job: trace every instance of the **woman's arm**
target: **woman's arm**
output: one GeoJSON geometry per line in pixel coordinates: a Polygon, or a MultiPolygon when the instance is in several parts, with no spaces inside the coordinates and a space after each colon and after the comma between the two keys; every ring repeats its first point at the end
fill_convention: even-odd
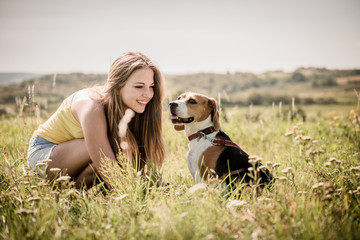
{"type": "Polygon", "coordinates": [[[102,104],[96,102],[89,98],[85,99],[82,99],[73,103],[72,107],[72,111],[75,117],[80,123],[83,130],[85,142],[87,147],[90,158],[94,167],[96,171],[100,176],[108,187],[111,188],[107,182],[106,176],[104,176],[101,170],[101,158],[104,156],[108,158],[115,164],[116,160],[114,153],[110,145],[107,134],[107,123],[105,115],[104,108],[102,104]]]}

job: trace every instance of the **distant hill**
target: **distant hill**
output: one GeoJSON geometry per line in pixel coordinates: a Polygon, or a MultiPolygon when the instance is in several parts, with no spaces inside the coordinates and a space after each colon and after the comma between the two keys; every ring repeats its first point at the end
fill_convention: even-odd
{"type": "Polygon", "coordinates": [[[299,68],[293,72],[273,71],[257,74],[237,72],[233,73],[222,74],[202,73],[186,75],[174,75],[166,77],[167,86],[174,98],[180,93],[186,91],[198,91],[216,98],[221,97],[222,104],[227,105],[247,105],[251,104],[256,105],[270,105],[274,102],[281,102],[286,104],[291,102],[292,97],[296,98],[297,103],[306,104],[347,104],[356,103],[357,100],[354,89],[360,94],[360,69],[346,70],[331,70],[323,68],[299,68]]]}
{"type": "MultiPolygon", "coordinates": [[[[206,94],[217,99],[221,98],[221,102],[223,106],[248,106],[249,104],[258,105],[266,105],[277,104],[281,101],[284,104],[290,104],[293,97],[295,98],[297,104],[356,104],[358,100],[356,96],[355,92],[360,93],[360,69],[346,70],[332,70],[321,68],[300,68],[293,72],[273,71],[260,74],[244,73],[240,72],[221,74],[209,73],[202,73],[182,75],[165,75],[166,90],[165,107],[169,101],[174,99],[181,93],[187,91],[198,92],[206,94]]],[[[28,80],[3,86],[0,86],[0,107],[9,109],[10,106],[15,112],[24,97],[27,97],[27,105],[24,110],[34,108],[34,105],[38,105],[43,112],[50,112],[55,110],[63,99],[70,94],[80,89],[93,86],[97,84],[105,84],[107,75],[105,74],[93,74],[74,73],[70,74],[47,75],[34,77],[28,80]]]]}
{"type": "Polygon", "coordinates": [[[22,82],[22,81],[27,80],[41,76],[41,74],[31,73],[22,73],[16,72],[18,73],[0,73],[0,85],[8,85],[10,84],[22,82]]]}

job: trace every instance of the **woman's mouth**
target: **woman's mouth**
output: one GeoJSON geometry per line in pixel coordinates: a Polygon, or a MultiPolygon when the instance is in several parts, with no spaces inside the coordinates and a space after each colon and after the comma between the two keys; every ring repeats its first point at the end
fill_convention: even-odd
{"type": "Polygon", "coordinates": [[[142,105],[147,105],[148,101],[137,100],[138,103],[142,105]]]}

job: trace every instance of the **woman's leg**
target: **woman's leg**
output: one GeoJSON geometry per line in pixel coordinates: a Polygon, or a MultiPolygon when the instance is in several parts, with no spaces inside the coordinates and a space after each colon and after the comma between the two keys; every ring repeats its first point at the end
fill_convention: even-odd
{"type": "Polygon", "coordinates": [[[91,160],[89,156],[87,148],[84,139],[76,139],[66,142],[62,143],[54,147],[50,155],[50,159],[52,160],[49,164],[46,171],[48,179],[52,180],[57,176],[49,170],[52,168],[60,168],[63,175],[67,174],[75,179],[76,186],[79,186],[85,180],[86,184],[94,181],[96,177],[91,167],[91,160]]]}
{"type": "Polygon", "coordinates": [[[96,173],[94,167],[91,165],[93,164],[89,164],[76,176],[75,180],[75,184],[76,188],[80,188],[85,187],[89,189],[90,188],[94,185],[98,183],[99,183],[99,177],[96,173]]]}

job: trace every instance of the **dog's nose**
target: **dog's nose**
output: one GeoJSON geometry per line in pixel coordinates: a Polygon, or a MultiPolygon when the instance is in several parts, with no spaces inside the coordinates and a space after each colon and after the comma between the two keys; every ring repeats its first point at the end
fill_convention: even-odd
{"type": "Polygon", "coordinates": [[[176,115],[176,109],[178,105],[178,104],[174,102],[170,102],[169,106],[170,104],[170,112],[172,115],[176,115]]]}
{"type": "Polygon", "coordinates": [[[170,108],[173,108],[178,106],[178,104],[174,102],[170,102],[169,106],[170,104],[170,108]]]}

